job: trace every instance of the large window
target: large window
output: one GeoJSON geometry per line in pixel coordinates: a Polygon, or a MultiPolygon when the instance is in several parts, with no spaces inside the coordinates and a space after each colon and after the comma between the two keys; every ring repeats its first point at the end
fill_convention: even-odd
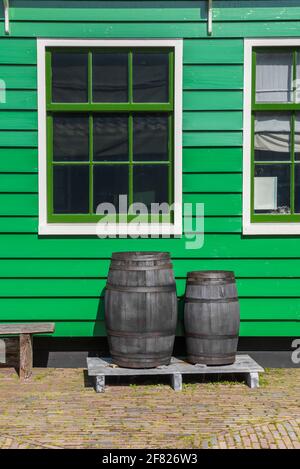
{"type": "MultiPolygon", "coordinates": [[[[116,211],[116,221],[134,222],[136,215],[128,209],[134,203],[143,203],[150,213],[154,203],[165,208],[155,218],[155,222],[168,222],[172,227],[176,213],[166,213],[166,207],[176,202],[179,186],[175,169],[178,165],[175,148],[175,135],[179,130],[175,114],[180,101],[176,95],[175,60],[179,61],[175,45],[163,41],[158,45],[140,41],[119,42],[110,46],[106,41],[84,41],[80,46],[71,41],[59,46],[42,41],[45,71],[45,100],[44,104],[46,144],[46,208],[46,214],[42,213],[43,224],[52,227],[64,225],[63,233],[89,233],[88,229],[78,230],[78,225],[92,225],[106,218],[99,209],[99,204],[112,204],[116,211]],[[68,225],[76,230],[67,230],[68,225]]],[[[149,223],[153,218],[145,214],[144,221],[149,223]]],[[[52,228],[48,232],[61,232],[52,228]]]]}
{"type": "Polygon", "coordinates": [[[277,41],[273,46],[271,40],[246,40],[245,69],[245,92],[250,94],[245,97],[244,164],[245,175],[244,182],[244,225],[244,232],[252,234],[287,234],[300,231],[300,167],[300,44],[290,45],[287,40],[277,41]],[[251,56],[251,74],[249,70],[249,52],[251,56]],[[249,78],[250,74],[251,85],[249,87],[249,78]]]}

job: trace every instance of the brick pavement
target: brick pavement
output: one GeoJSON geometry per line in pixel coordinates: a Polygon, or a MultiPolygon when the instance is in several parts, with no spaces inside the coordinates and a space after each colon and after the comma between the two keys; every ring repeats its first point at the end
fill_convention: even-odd
{"type": "Polygon", "coordinates": [[[198,383],[194,380],[184,385],[184,391],[176,393],[167,384],[151,383],[150,379],[139,382],[131,381],[129,385],[123,381],[108,386],[104,394],[96,394],[90,384],[83,369],[34,369],[33,378],[25,384],[20,383],[13,369],[0,369],[0,448],[44,448],[48,447],[69,448],[289,448],[300,448],[300,369],[281,370],[269,370],[262,379],[262,388],[250,390],[244,383],[231,380],[217,382],[208,380],[198,383]]]}

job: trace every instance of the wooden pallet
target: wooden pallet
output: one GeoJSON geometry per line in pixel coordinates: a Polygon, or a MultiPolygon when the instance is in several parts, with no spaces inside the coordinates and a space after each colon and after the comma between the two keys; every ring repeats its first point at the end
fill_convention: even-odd
{"type": "Polygon", "coordinates": [[[94,377],[95,381],[95,390],[99,393],[105,391],[105,376],[146,376],[169,375],[171,379],[171,386],[176,391],[182,390],[182,375],[187,374],[199,375],[208,374],[243,374],[249,387],[254,388],[259,387],[259,374],[265,370],[259,365],[248,355],[237,355],[235,363],[231,365],[214,366],[200,365],[201,364],[192,365],[181,359],[172,357],[170,365],[147,369],[138,369],[122,368],[113,364],[111,358],[106,358],[91,357],[87,358],[88,375],[94,377]]]}

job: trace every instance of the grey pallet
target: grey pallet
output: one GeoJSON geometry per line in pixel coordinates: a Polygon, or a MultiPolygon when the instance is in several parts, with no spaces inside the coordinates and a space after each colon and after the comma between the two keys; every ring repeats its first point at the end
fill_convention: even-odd
{"type": "Polygon", "coordinates": [[[243,374],[249,387],[254,388],[259,387],[259,374],[265,370],[259,365],[248,355],[237,355],[235,363],[231,365],[213,366],[202,365],[198,364],[194,365],[188,363],[182,359],[172,357],[170,365],[147,369],[138,369],[122,368],[113,364],[111,358],[106,358],[91,357],[87,358],[88,375],[95,378],[95,386],[96,392],[104,392],[105,388],[105,376],[136,376],[169,375],[171,378],[171,384],[174,390],[178,391],[182,390],[182,374],[193,374],[197,375],[204,374],[243,374]]]}

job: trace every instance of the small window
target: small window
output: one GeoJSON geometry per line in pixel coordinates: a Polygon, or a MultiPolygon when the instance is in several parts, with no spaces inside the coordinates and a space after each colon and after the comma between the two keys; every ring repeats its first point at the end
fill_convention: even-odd
{"type": "Polygon", "coordinates": [[[174,50],[170,48],[86,48],[48,48],[46,52],[47,88],[46,104],[47,118],[48,223],[88,223],[100,221],[103,216],[97,209],[100,203],[113,204],[118,215],[122,213],[134,202],[144,203],[150,211],[152,204],[174,203],[173,151],[172,136],[174,132],[174,50]],[[127,197],[127,205],[118,206],[120,195],[127,197]]]}
{"type": "Polygon", "coordinates": [[[264,49],[259,47],[253,50],[253,72],[252,103],[251,118],[252,122],[251,175],[252,180],[251,189],[251,223],[291,223],[300,222],[300,148],[299,144],[300,126],[300,108],[297,95],[297,78],[299,74],[299,53],[300,49],[288,47],[264,49]]]}

